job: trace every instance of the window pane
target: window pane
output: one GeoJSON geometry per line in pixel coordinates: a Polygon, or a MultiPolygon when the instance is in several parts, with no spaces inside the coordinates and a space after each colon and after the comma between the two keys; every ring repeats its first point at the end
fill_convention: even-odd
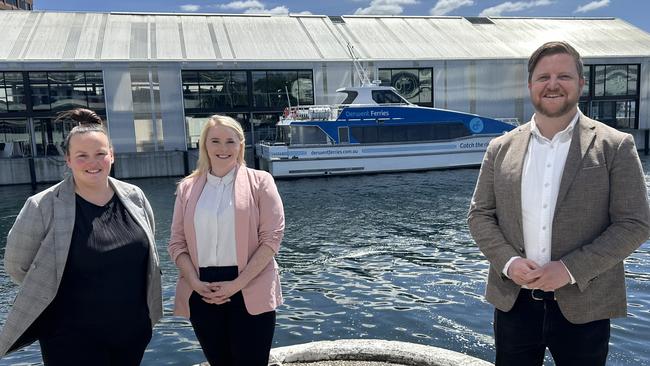
{"type": "Polygon", "coordinates": [[[298,78],[292,85],[292,93],[294,96],[298,95],[299,104],[304,105],[309,105],[314,104],[313,87],[313,80],[312,72],[308,71],[302,71],[298,73],[298,78]],[[298,88],[298,93],[293,89],[298,88]]]}
{"type": "Polygon", "coordinates": [[[627,95],[627,65],[607,65],[606,68],[605,95],[611,96],[614,95],[627,95]]]}
{"type": "Polygon", "coordinates": [[[604,81],[605,77],[605,66],[601,65],[597,65],[599,66],[595,66],[595,72],[594,91],[594,95],[597,96],[604,96],[604,91],[605,85],[604,81]]]}
{"type": "Polygon", "coordinates": [[[380,69],[378,74],[378,78],[381,82],[380,86],[391,86],[391,70],[389,69],[380,69]]]}
{"type": "Polygon", "coordinates": [[[232,99],[232,107],[246,107],[249,105],[248,98],[248,88],[247,77],[246,72],[236,72],[234,71],[230,73],[230,81],[228,91],[232,99]]]}
{"type": "Polygon", "coordinates": [[[269,107],[269,102],[267,91],[267,85],[266,72],[252,72],[253,96],[253,103],[254,107],[269,107]]]}
{"type": "Polygon", "coordinates": [[[5,73],[6,97],[6,101],[8,105],[8,111],[26,111],[25,94],[22,73],[16,72],[5,73]]]}
{"type": "Polygon", "coordinates": [[[50,110],[50,105],[49,88],[47,84],[30,84],[32,95],[32,102],[34,110],[50,110]]]}
{"type": "Polygon", "coordinates": [[[31,155],[30,146],[30,138],[26,120],[16,120],[0,119],[0,157],[3,158],[22,157],[31,155]]]}
{"type": "Polygon", "coordinates": [[[583,77],[585,81],[581,96],[586,97],[590,96],[589,95],[590,87],[590,82],[589,84],[590,78],[590,71],[591,67],[587,65],[585,65],[583,69],[583,77]]]}
{"type": "Polygon", "coordinates": [[[184,106],[185,109],[191,109],[200,108],[199,89],[199,85],[193,84],[184,84],[183,88],[184,106]]]}
{"type": "MultiPolygon", "coordinates": [[[[3,84],[0,84],[0,112],[7,112],[6,91],[3,84]]],[[[3,74],[1,73],[0,73],[1,76],[3,74]]]]}
{"type": "Polygon", "coordinates": [[[433,106],[433,97],[432,93],[433,87],[432,72],[432,68],[424,68],[418,69],[415,68],[411,69],[379,69],[379,78],[381,81],[381,85],[394,87],[400,95],[412,103],[422,105],[429,106],[433,106]]]}
{"type": "Polygon", "coordinates": [[[188,149],[197,149],[198,147],[200,134],[203,127],[210,117],[195,117],[187,116],[186,119],[186,123],[187,141],[188,149]]]}
{"type": "Polygon", "coordinates": [[[182,74],[182,79],[183,83],[198,83],[198,72],[194,71],[182,71],[181,76],[182,74]]]}
{"type": "Polygon", "coordinates": [[[154,139],[154,128],[153,123],[150,116],[144,115],[137,115],[134,119],[135,136],[136,144],[136,152],[148,152],[156,150],[156,145],[154,139]]]}
{"type": "Polygon", "coordinates": [[[637,93],[637,87],[638,69],[638,65],[628,65],[628,90],[627,94],[630,95],[636,95],[637,93]]]}
{"type": "Polygon", "coordinates": [[[291,105],[297,105],[297,95],[292,94],[292,84],[297,78],[297,71],[269,71],[267,74],[268,81],[267,88],[267,92],[269,96],[270,106],[280,109],[288,106],[287,98],[290,100],[291,105]],[[289,96],[287,97],[287,92],[289,93],[289,96]]]}

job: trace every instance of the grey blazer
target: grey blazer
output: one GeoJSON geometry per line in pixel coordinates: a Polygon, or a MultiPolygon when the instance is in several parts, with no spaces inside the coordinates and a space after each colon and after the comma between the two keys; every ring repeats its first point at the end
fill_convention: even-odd
{"type": "MultiPolygon", "coordinates": [[[[576,284],[570,284],[556,290],[557,302],[564,316],[573,323],[579,324],[601,319],[626,316],[626,294],[623,261],[650,236],[650,214],[643,171],[631,136],[581,115],[575,127],[560,185],[553,221],[551,260],[562,260],[576,280],[576,284]]],[[[521,205],[521,172],[531,134],[530,122],[491,142],[485,155],[468,215],[469,229],[479,248],[490,263],[486,293],[486,299],[501,311],[510,311],[521,288],[501,273],[506,263],[513,256],[525,257],[521,205]]]]}
{"type": "MultiPolygon", "coordinates": [[[[16,344],[19,339],[56,296],[63,274],[71,242],[75,216],[75,195],[73,178],[69,177],[61,182],[29,198],[20,212],[8,235],[4,260],[5,270],[20,287],[0,335],[0,357],[24,344],[16,344]]],[[[137,223],[143,228],[149,240],[149,260],[147,280],[147,300],[152,326],[162,317],[161,275],[154,237],[154,219],[152,210],[143,192],[135,186],[109,177],[109,182],[117,196],[137,223]]]]}

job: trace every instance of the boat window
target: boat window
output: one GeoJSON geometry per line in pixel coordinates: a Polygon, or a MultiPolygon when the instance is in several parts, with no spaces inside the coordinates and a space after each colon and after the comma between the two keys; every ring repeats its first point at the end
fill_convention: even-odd
{"type": "Polygon", "coordinates": [[[280,143],[284,143],[288,144],[290,141],[290,127],[288,126],[278,126],[277,129],[276,142],[280,143]]]}
{"type": "Polygon", "coordinates": [[[352,104],[355,99],[357,98],[358,94],[358,92],[354,91],[342,91],[347,94],[346,98],[339,104],[352,104]]]}
{"type": "Polygon", "coordinates": [[[349,142],[349,128],[347,127],[339,127],[338,129],[339,139],[339,143],[344,144],[350,143],[349,142]]]}
{"type": "Polygon", "coordinates": [[[325,132],[317,126],[291,126],[291,145],[320,145],[329,143],[329,138],[325,132]]]}
{"type": "Polygon", "coordinates": [[[396,93],[391,90],[373,90],[372,93],[372,99],[378,104],[408,104],[405,100],[396,93]]]}
{"type": "Polygon", "coordinates": [[[421,124],[405,126],[377,126],[355,127],[350,128],[350,134],[352,139],[357,140],[354,142],[361,143],[396,142],[417,142],[455,139],[471,135],[471,133],[463,123],[438,123],[436,124],[421,124]]]}

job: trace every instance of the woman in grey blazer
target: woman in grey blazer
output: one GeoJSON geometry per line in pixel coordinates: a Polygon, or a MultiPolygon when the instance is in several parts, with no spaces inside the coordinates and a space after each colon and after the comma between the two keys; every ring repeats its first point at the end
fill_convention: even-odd
{"type": "Polygon", "coordinates": [[[142,191],[136,186],[110,178],[109,174],[113,161],[113,153],[109,138],[100,118],[91,110],[77,109],[65,114],[66,119],[79,123],[70,132],[65,141],[65,160],[73,174],[61,182],[29,198],[19,214],[7,238],[4,262],[6,271],[20,288],[0,335],[0,357],[38,339],[41,346],[43,360],[46,365],[139,365],[145,349],[151,338],[153,325],[160,319],[162,312],[160,268],[154,238],[154,220],[152,210],[142,191]]]}

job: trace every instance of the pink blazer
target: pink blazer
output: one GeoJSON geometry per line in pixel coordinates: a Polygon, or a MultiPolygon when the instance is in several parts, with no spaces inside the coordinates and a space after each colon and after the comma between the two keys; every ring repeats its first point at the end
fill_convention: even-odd
{"type": "MultiPolygon", "coordinates": [[[[284,214],[282,202],[273,179],[269,173],[241,166],[237,169],[234,182],[235,226],[235,236],[238,268],[241,273],[256,250],[262,245],[266,245],[278,253],[284,230],[284,214]]],[[[197,248],[194,221],[194,212],[207,178],[204,174],[180,182],[177,188],[168,252],[175,264],[178,256],[183,253],[188,253],[198,273],[197,248]]],[[[248,313],[254,315],[273,310],[283,302],[277,262],[273,259],[263,271],[241,290],[248,313]]],[[[189,317],[189,300],[192,290],[185,278],[180,275],[176,288],[174,315],[189,317]]]]}

